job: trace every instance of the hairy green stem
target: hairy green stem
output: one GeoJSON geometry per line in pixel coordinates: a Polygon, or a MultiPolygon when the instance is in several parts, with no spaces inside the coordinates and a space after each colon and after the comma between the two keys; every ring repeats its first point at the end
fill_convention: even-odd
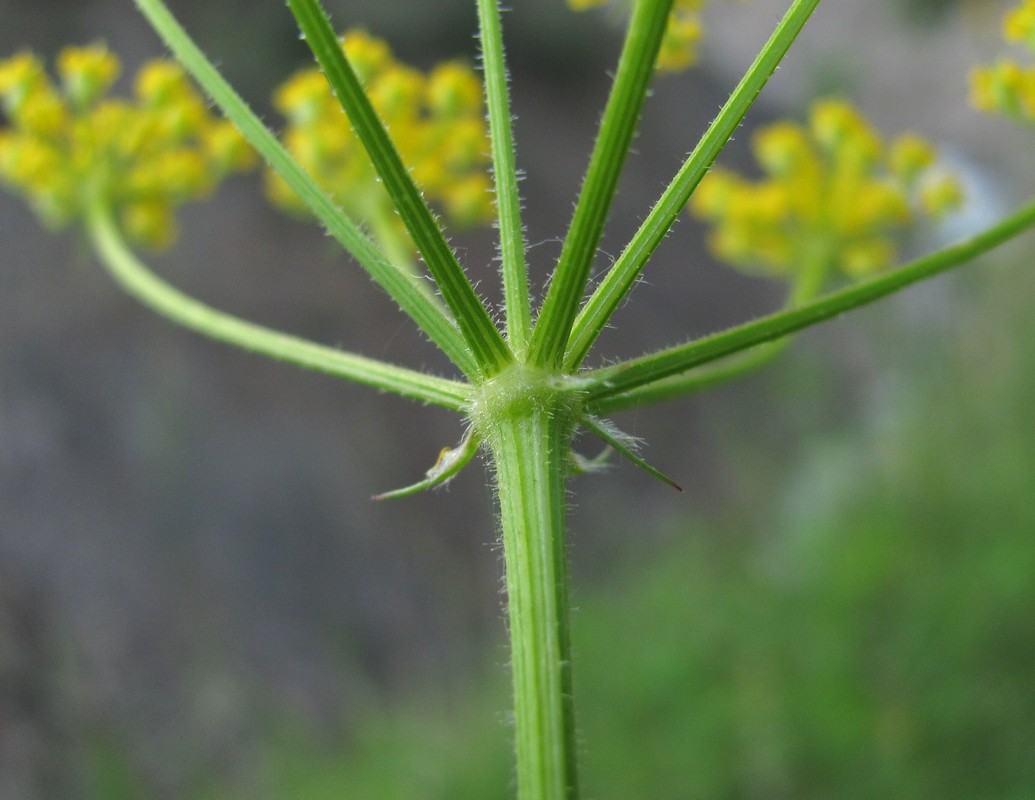
{"type": "MultiPolygon", "coordinates": [[[[787,336],[734,354],[720,361],[710,363],[681,374],[671,376],[608,399],[600,407],[609,412],[677,398],[738,377],[767,365],[788,348],[793,338],[787,336]]],[[[817,247],[804,247],[798,262],[803,265],[796,273],[796,280],[786,299],[784,309],[793,309],[816,298],[828,276],[833,262],[833,254],[826,245],[817,247]]]]}
{"type": "Polygon", "coordinates": [[[970,262],[1035,225],[1035,201],[1031,201],[1002,221],[978,235],[967,240],[911,262],[897,269],[801,305],[728,330],[619,364],[588,372],[585,377],[597,385],[588,390],[588,402],[595,413],[630,404],[622,401],[623,396],[661,380],[686,372],[695,367],[758,345],[778,339],[876,301],[921,281],[970,262]]]}
{"type": "Polygon", "coordinates": [[[650,257],[673,225],[700,181],[730,138],[821,0],[795,0],[729,98],[620,256],[575,319],[564,363],[567,368],[574,369],[579,366],[614,312],[636,283],[650,257]]]}
{"type": "Polygon", "coordinates": [[[480,370],[454,321],[446,316],[440,306],[429,299],[427,289],[419,285],[411,273],[394,266],[360,229],[317,185],[210,62],[161,0],[135,0],[141,12],[180,62],[228,118],[237,126],[248,141],[298,195],[331,235],[352,255],[374,280],[468,378],[477,375],[480,370]]]}
{"type": "Polygon", "coordinates": [[[213,339],[280,360],[456,411],[463,411],[468,405],[469,389],[466,385],[320,345],[249,322],[210,307],[181,292],[156,276],[138,260],[125,244],[108,210],[99,205],[91,209],[87,221],[87,230],[103,265],[124,290],[160,314],[177,323],[213,339]]]}
{"type": "Polygon", "coordinates": [[[525,251],[524,233],[522,228],[510,105],[499,8],[496,0],[478,0],[478,7],[486,98],[489,123],[500,241],[499,245],[508,343],[518,357],[523,357],[531,331],[531,312],[525,251]]]}
{"type": "Polygon", "coordinates": [[[601,401],[593,406],[595,410],[605,413],[629,409],[680,398],[715,385],[737,378],[765,366],[786,350],[791,341],[790,337],[784,337],[734,354],[723,360],[698,367],[684,374],[674,375],[601,401]]]}
{"type": "Polygon", "coordinates": [[[318,0],[288,0],[288,4],[308,44],[377,172],[436,283],[482,373],[491,376],[513,360],[510,351],[449,245],[443,232],[403,162],[396,148],[344,53],[339,40],[318,0]]]}
{"type": "Polygon", "coordinates": [[[575,729],[572,693],[567,570],[565,543],[565,479],[572,424],[570,417],[547,403],[531,402],[510,408],[489,423],[487,432],[495,468],[503,539],[514,698],[514,724],[518,800],[576,800],[578,796],[575,729]]]}
{"type": "MultiPolygon", "coordinates": [[[[792,340],[790,335],[736,353],[724,359],[695,368],[685,373],[671,376],[608,399],[599,405],[600,409],[608,412],[646,405],[684,396],[739,377],[763,367],[774,360],[788,348],[792,340]]],[[[815,298],[828,272],[829,258],[825,251],[814,253],[814,258],[802,269],[797,282],[787,299],[785,308],[794,308],[815,298]]]]}
{"type": "Polygon", "coordinates": [[[543,366],[560,367],[572,325],[587,284],[591,265],[601,238],[622,168],[628,155],[648,89],[673,0],[637,0],[634,8],[613,84],[574,213],[543,305],[532,334],[529,356],[531,362],[543,366]]]}

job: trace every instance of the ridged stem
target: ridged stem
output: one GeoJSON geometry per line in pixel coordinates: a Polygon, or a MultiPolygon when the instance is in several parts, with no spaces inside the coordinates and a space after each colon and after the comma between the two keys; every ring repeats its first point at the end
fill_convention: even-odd
{"type": "Polygon", "coordinates": [[[514,725],[518,800],[576,800],[578,795],[574,717],[572,694],[567,569],[564,533],[566,456],[571,432],[571,420],[547,406],[532,404],[490,425],[489,438],[495,467],[503,539],[514,696],[514,725]]]}

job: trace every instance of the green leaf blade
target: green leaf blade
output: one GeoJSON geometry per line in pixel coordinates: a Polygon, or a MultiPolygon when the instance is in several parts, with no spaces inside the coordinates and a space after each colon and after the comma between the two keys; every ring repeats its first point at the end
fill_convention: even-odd
{"type": "Polygon", "coordinates": [[[443,448],[435,464],[426,471],[424,479],[408,486],[376,495],[371,499],[378,501],[398,499],[415,495],[446,484],[469,464],[480,448],[481,439],[470,429],[456,448],[443,448]]]}

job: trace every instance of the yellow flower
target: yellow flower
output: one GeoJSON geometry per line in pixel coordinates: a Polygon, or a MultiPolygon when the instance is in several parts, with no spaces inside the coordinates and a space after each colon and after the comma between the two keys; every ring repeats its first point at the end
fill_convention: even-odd
{"type": "Polygon", "coordinates": [[[333,113],[337,105],[329,89],[329,85],[323,75],[317,70],[308,70],[296,74],[276,90],[273,97],[274,107],[284,115],[293,125],[302,126],[314,124],[324,117],[333,113]]]}
{"type": "Polygon", "coordinates": [[[390,49],[386,42],[370,35],[361,29],[354,29],[345,33],[342,38],[342,45],[351,65],[361,82],[365,83],[372,76],[393,63],[393,57],[390,49]]]}
{"type": "Polygon", "coordinates": [[[105,96],[119,73],[119,60],[102,45],[64,49],[56,59],[61,88],[54,87],[37,58],[25,53],[0,62],[0,98],[11,125],[0,131],[0,181],[24,196],[46,225],[62,226],[82,216],[91,205],[105,202],[115,211],[128,234],[143,244],[161,248],[175,237],[175,210],[185,202],[207,196],[225,175],[251,167],[255,157],[232,125],[209,114],[206,104],[178,65],[158,60],[145,66],[135,80],[135,101],[110,99],[105,96]]]}
{"type": "Polygon", "coordinates": [[[1003,35],[1007,42],[1022,43],[1035,51],[1035,0],[1026,0],[1017,7],[1009,11],[1004,18],[1003,27],[1003,35]]]}
{"type": "MultiPolygon", "coordinates": [[[[476,224],[490,220],[493,206],[487,174],[490,158],[481,81],[469,66],[453,61],[437,65],[427,75],[396,60],[386,43],[359,30],[343,34],[342,46],[406,164],[425,195],[458,224],[476,224]]],[[[393,212],[391,202],[322,73],[309,68],[290,77],[274,94],[274,105],[288,120],[281,137],[288,150],[343,209],[369,224],[378,236],[390,235],[399,241],[409,242],[404,226],[393,212]]],[[[267,194],[277,206],[293,212],[305,212],[304,206],[278,176],[267,171],[267,194]]]]}
{"type": "Polygon", "coordinates": [[[964,197],[962,185],[953,175],[942,175],[937,178],[927,182],[921,187],[920,198],[922,206],[927,213],[936,216],[941,215],[958,207],[962,204],[964,197]]]}
{"type": "MultiPolygon", "coordinates": [[[[1003,59],[993,64],[978,66],[971,72],[971,104],[980,111],[991,113],[1003,113],[1027,124],[1035,124],[1035,65],[1024,66],[1012,60],[1003,59]]],[[[1003,36],[1007,42],[1023,44],[1035,54],[1035,0],[1025,0],[1021,4],[1008,12],[1003,20],[1003,36]]]]}
{"type": "Polygon", "coordinates": [[[923,172],[933,165],[936,159],[936,154],[933,147],[927,142],[918,136],[910,134],[905,134],[895,141],[889,151],[889,166],[891,170],[899,179],[908,184],[920,177],[923,172]]]}
{"type": "Polygon", "coordinates": [[[167,247],[175,238],[177,229],[171,208],[168,203],[155,200],[142,200],[125,204],[120,210],[119,218],[123,227],[130,236],[155,248],[167,247]]]}
{"type": "Polygon", "coordinates": [[[16,116],[27,98],[44,87],[48,82],[42,66],[36,57],[30,53],[20,53],[0,63],[0,93],[5,111],[10,115],[16,116]]]}
{"type": "Polygon", "coordinates": [[[483,93],[482,86],[476,75],[464,63],[452,61],[436,65],[428,77],[427,92],[429,110],[433,113],[445,117],[471,117],[482,114],[483,93]]]}
{"type": "Polygon", "coordinates": [[[81,107],[90,105],[109,90],[119,74],[120,66],[116,57],[102,45],[94,45],[89,47],[80,48],[70,47],[63,50],[59,55],[56,66],[58,73],[61,77],[65,93],[74,105],[81,107]]]}
{"type": "Polygon", "coordinates": [[[934,148],[918,137],[908,133],[887,145],[857,110],[841,100],[821,100],[812,105],[806,125],[782,121],[757,131],[751,145],[765,177],[753,182],[716,166],[705,176],[691,200],[690,211],[714,225],[709,241],[717,256],[738,266],[796,280],[815,281],[836,270],[854,278],[891,265],[895,255],[894,237],[923,215],[936,215],[957,206],[962,198],[959,184],[936,168],[934,148]]]}
{"type": "Polygon", "coordinates": [[[657,61],[657,68],[663,72],[672,72],[684,70],[696,62],[698,45],[702,37],[702,28],[695,3],[694,9],[676,7],[671,14],[661,45],[657,61]]]}
{"type": "Polygon", "coordinates": [[[463,178],[449,182],[443,189],[443,200],[447,213],[460,224],[474,225],[484,221],[485,209],[491,206],[491,186],[489,178],[485,173],[473,173],[463,178]]]}
{"type": "Polygon", "coordinates": [[[411,124],[422,115],[425,92],[424,76],[416,70],[399,65],[392,65],[372,77],[368,82],[367,93],[382,118],[391,128],[395,122],[402,125],[411,124]]]}
{"type": "Polygon", "coordinates": [[[256,153],[248,144],[235,126],[226,119],[213,121],[200,132],[199,141],[205,162],[215,167],[217,174],[221,175],[248,170],[256,164],[257,158],[256,153]]]}

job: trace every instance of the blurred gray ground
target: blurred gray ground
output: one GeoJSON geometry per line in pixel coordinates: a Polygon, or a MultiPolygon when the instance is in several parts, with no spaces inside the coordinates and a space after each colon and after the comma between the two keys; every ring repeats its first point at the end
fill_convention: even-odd
{"type": "MultiPolygon", "coordinates": [[[[369,501],[372,494],[414,481],[463,431],[450,415],[232,351],[177,329],[123,296],[107,279],[75,232],[45,233],[16,198],[0,195],[0,800],[76,796],[73,754],[93,738],[116,742],[150,772],[154,797],[175,797],[193,773],[238,767],[270,717],[286,714],[334,731],[348,725],[350,713],[381,693],[455,684],[500,640],[499,560],[485,470],[473,467],[446,490],[384,505],[369,501]]],[[[844,89],[888,133],[912,127],[931,137],[985,180],[1005,181],[1000,154],[1022,140],[1004,124],[990,124],[965,107],[965,77],[970,65],[995,51],[1000,3],[969,3],[961,15],[903,25],[901,3],[826,0],[751,117],[751,125],[801,109],[816,91],[844,89]]],[[[315,228],[281,216],[262,201],[259,179],[233,181],[215,199],[184,214],[182,242],[153,262],[173,282],[216,305],[276,327],[408,365],[448,373],[448,365],[315,228]]],[[[517,3],[506,17],[532,268],[540,289],[558,252],[617,52],[618,32],[603,15],[574,16],[557,0],[517,3]]],[[[630,548],[648,546],[652,523],[679,513],[710,513],[742,494],[725,468],[707,422],[732,404],[760,430],[777,424],[753,396],[760,383],[624,416],[621,424],[648,441],[650,458],[690,488],[680,497],[622,464],[603,477],[577,480],[573,521],[575,574],[589,582],[630,548]]],[[[598,268],[617,253],[786,5],[779,0],[758,0],[713,8],[702,68],[659,82],[619,195],[598,268]]],[[[704,255],[697,226],[685,220],[662,246],[642,286],[601,341],[601,358],[631,355],[746,319],[776,305],[780,290],[716,266],[704,255]]],[[[306,60],[283,2],[172,2],[172,6],[246,96],[270,118],[269,89],[306,60]]],[[[128,73],[162,48],[126,0],[0,0],[0,56],[28,46],[50,58],[62,44],[102,39],[122,55],[128,73]]],[[[390,40],[402,58],[418,64],[474,52],[472,2],[329,2],[337,26],[360,24],[390,40]]],[[[880,363],[848,321],[807,336],[804,347],[841,356],[830,392],[849,415],[880,363]]],[[[498,302],[491,232],[457,234],[454,241],[482,291],[498,302]]],[[[732,143],[726,162],[745,159],[747,135],[732,143]]]]}

